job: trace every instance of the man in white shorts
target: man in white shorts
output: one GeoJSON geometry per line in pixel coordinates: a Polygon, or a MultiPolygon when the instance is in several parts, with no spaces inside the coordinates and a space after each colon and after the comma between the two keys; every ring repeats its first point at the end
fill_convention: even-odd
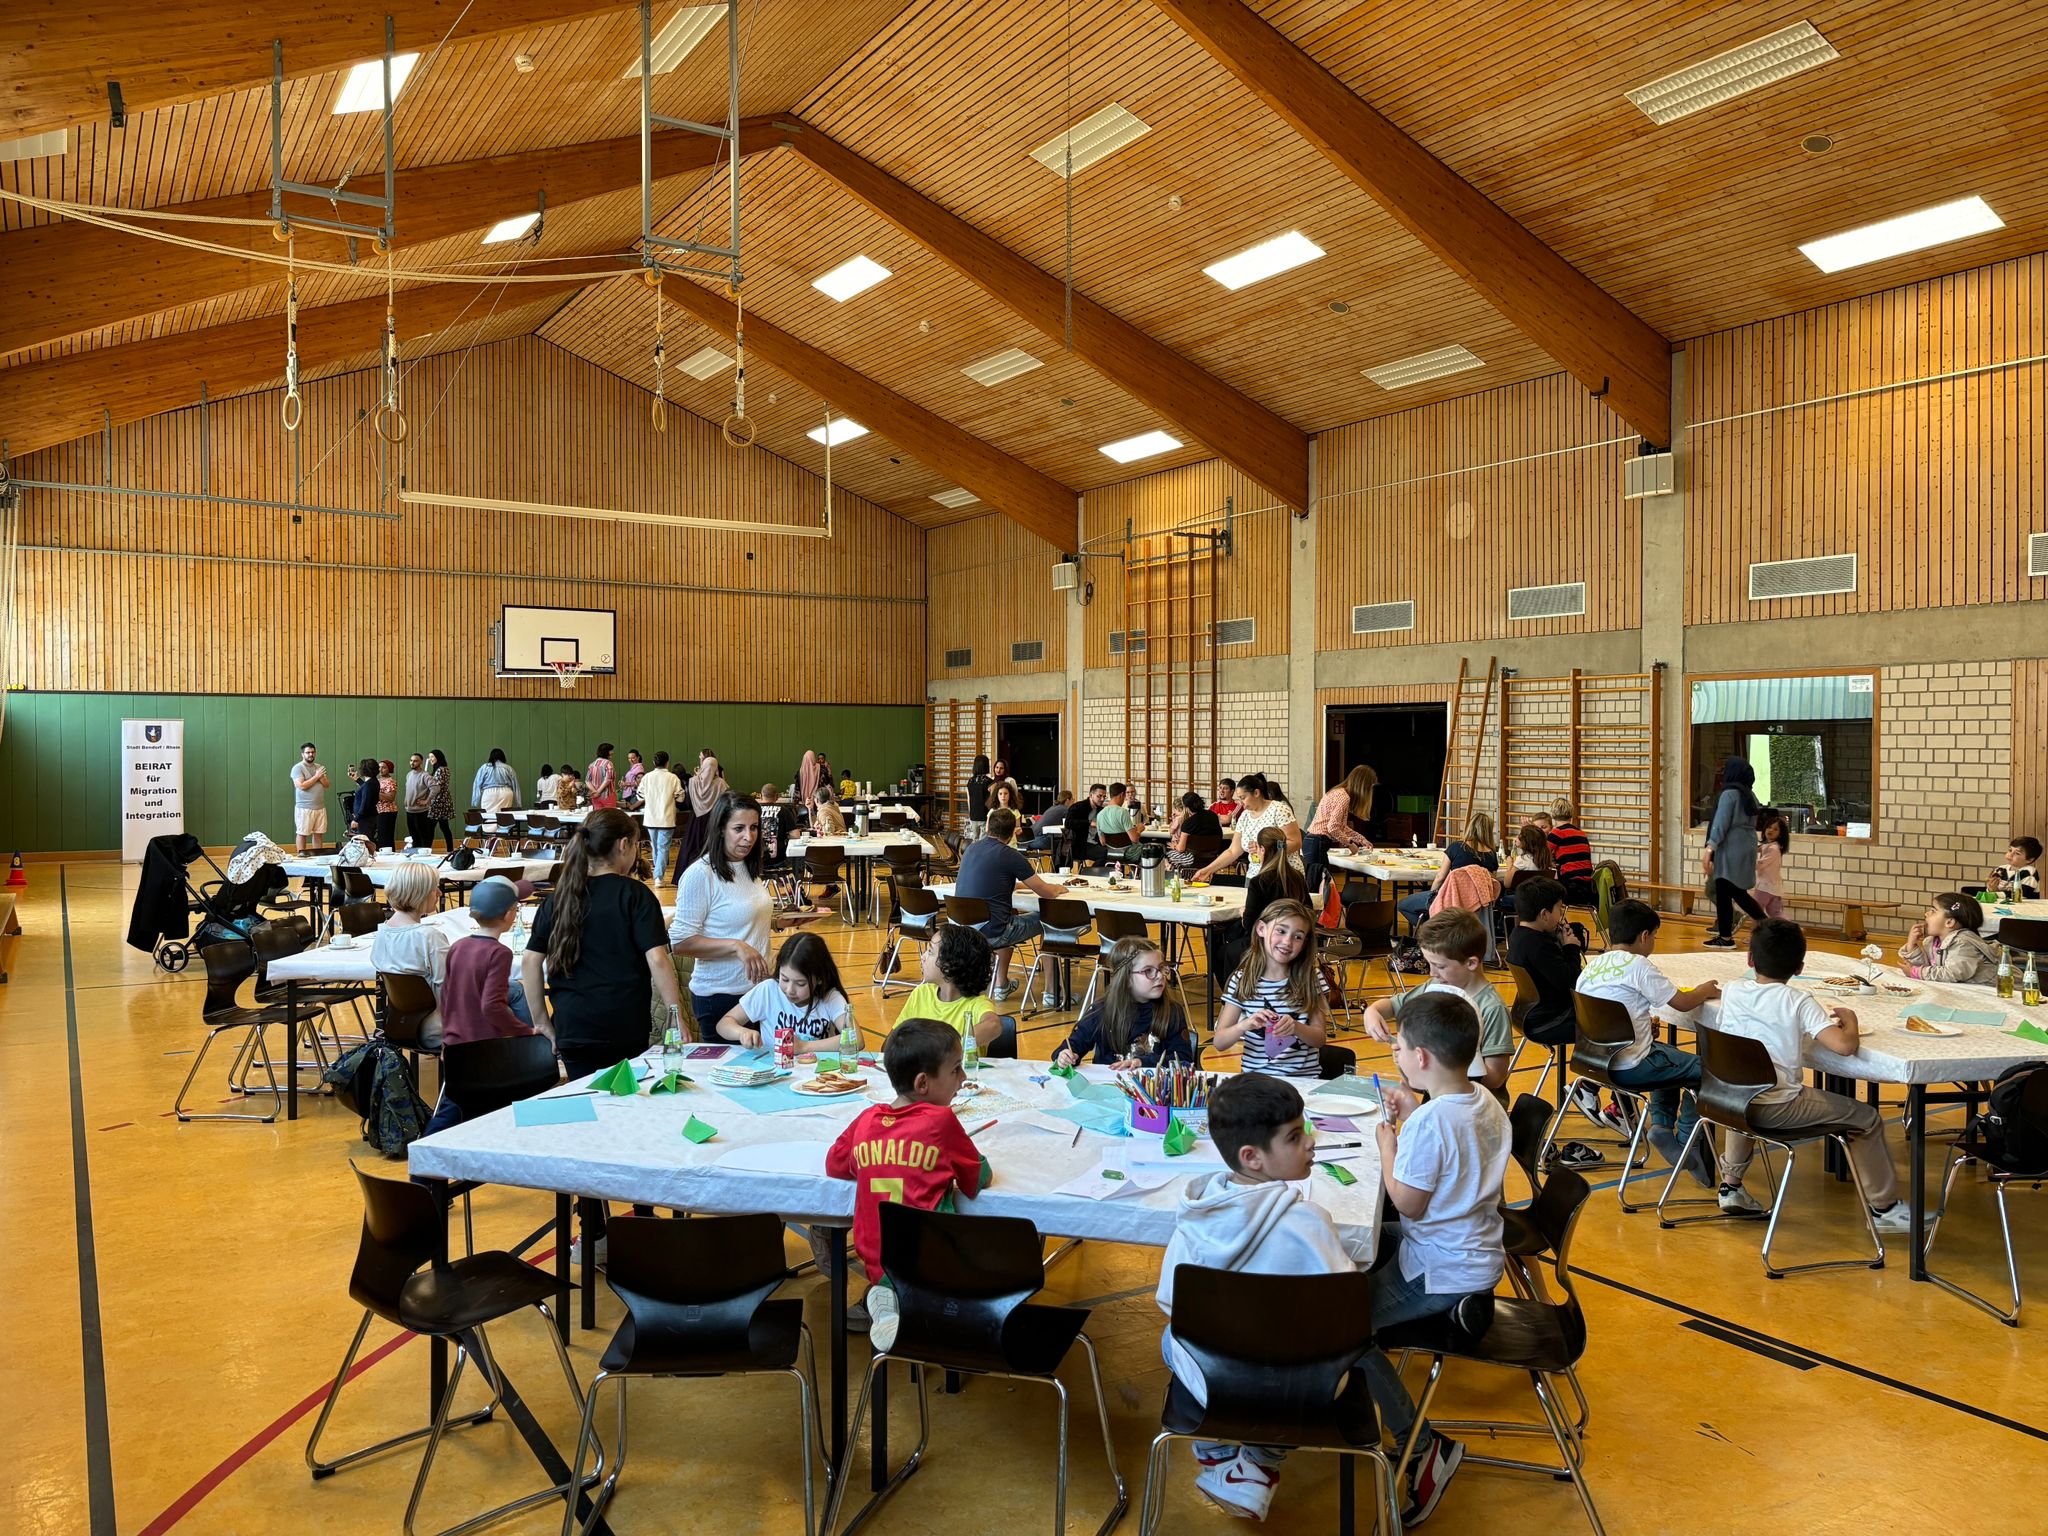
{"type": "Polygon", "coordinates": [[[317,762],[315,743],[307,742],[302,747],[300,760],[292,765],[290,773],[294,791],[295,844],[297,852],[304,853],[309,836],[324,840],[327,829],[327,813],[324,791],[331,785],[327,770],[317,762]]]}

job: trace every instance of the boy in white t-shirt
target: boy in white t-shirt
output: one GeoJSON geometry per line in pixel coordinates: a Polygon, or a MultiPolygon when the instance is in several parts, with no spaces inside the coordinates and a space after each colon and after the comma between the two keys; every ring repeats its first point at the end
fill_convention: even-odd
{"type": "Polygon", "coordinates": [[[1364,1015],[1367,1032],[1383,1042],[1393,1037],[1388,1021],[1399,1021],[1409,1000],[1433,993],[1451,992],[1471,1004],[1481,1022],[1478,1046],[1470,1061],[1469,1076],[1481,1082],[1506,1106],[1505,1086],[1514,1051],[1511,1015],[1502,997],[1483,972],[1488,940],[1484,923],[1475,913],[1454,907],[1422,922],[1416,937],[1429,968],[1430,983],[1417,991],[1373,1002],[1364,1015]]]}
{"type": "MultiPolygon", "coordinates": [[[[1682,991],[1647,958],[1654,951],[1661,918],[1654,908],[1634,899],[1614,904],[1609,921],[1610,948],[1585,962],[1575,990],[1580,994],[1617,1001],[1629,1008],[1635,1043],[1616,1051],[1609,1074],[1616,1085],[1648,1092],[1652,1124],[1647,1138],[1666,1163],[1677,1163],[1698,1115],[1690,1091],[1702,1080],[1698,1057],[1655,1039],[1654,1009],[1689,1012],[1720,996],[1719,984],[1711,980],[1682,991]]],[[[1699,1184],[1713,1187],[1714,1169],[1710,1150],[1701,1145],[1684,1167],[1699,1184]]]]}
{"type": "MultiPolygon", "coordinates": [[[[1777,1084],[1759,1094],[1748,1107],[1748,1121],[1762,1131],[1794,1131],[1825,1123],[1854,1126],[1848,1149],[1879,1232],[1902,1233],[1910,1230],[1909,1207],[1899,1199],[1898,1180],[1885,1144],[1879,1108],[1853,1098],[1807,1086],[1802,1073],[1806,1039],[1844,1056],[1855,1056],[1860,1046],[1859,1024],[1854,1012],[1787,985],[1803,966],[1808,949],[1802,929],[1793,921],[1774,919],[1757,924],[1751,932],[1748,957],[1756,979],[1730,982],[1722,991],[1718,1029],[1763,1043],[1776,1069],[1777,1084]]],[[[1720,1162],[1719,1206],[1726,1214],[1761,1214],[1765,1208],[1742,1187],[1754,1146],[1751,1137],[1728,1132],[1720,1162]]]]}
{"type": "MultiPolygon", "coordinates": [[[[1492,1094],[1479,1092],[1468,1073],[1479,1044],[1479,1016],[1467,999],[1443,989],[1412,995],[1403,1008],[1393,1057],[1404,1084],[1384,1089],[1386,1114],[1377,1130],[1385,1192],[1401,1219],[1385,1233],[1397,1252],[1376,1275],[1371,1308],[1375,1330],[1450,1311],[1468,1296],[1491,1293],[1504,1271],[1500,1202],[1512,1138],[1507,1115],[1492,1094]]],[[[1417,1525],[1431,1514],[1463,1456],[1464,1446],[1422,1424],[1418,1435],[1403,1526],[1417,1525]]],[[[1387,1429],[1402,1442],[1415,1430],[1415,1408],[1401,1377],[1383,1352],[1375,1348],[1360,1363],[1387,1429]]]]}

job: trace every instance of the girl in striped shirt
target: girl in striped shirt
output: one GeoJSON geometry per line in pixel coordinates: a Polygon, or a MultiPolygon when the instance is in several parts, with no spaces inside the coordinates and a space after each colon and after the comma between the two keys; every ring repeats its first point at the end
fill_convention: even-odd
{"type": "Polygon", "coordinates": [[[1243,1044],[1242,1070],[1310,1079],[1319,1076],[1321,1048],[1327,1040],[1327,1012],[1312,945],[1313,919],[1304,903],[1289,899],[1270,903],[1256,922],[1246,956],[1227,985],[1213,1043],[1219,1051],[1243,1044]]]}

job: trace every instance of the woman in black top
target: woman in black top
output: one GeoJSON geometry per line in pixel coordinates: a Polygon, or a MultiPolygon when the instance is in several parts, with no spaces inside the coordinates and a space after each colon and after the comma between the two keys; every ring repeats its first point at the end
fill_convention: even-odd
{"type": "Polygon", "coordinates": [[[987,815],[989,792],[991,783],[990,760],[986,754],[977,754],[973,760],[966,786],[967,800],[968,841],[978,841],[987,815]]]}
{"type": "Polygon", "coordinates": [[[374,840],[377,828],[377,805],[379,793],[378,774],[378,760],[366,757],[360,761],[357,771],[357,785],[351,800],[349,832],[374,840]]]}
{"type": "Polygon", "coordinates": [[[1222,837],[1221,822],[1215,811],[1206,805],[1198,794],[1191,791],[1181,797],[1180,805],[1168,827],[1169,837],[1166,857],[1170,868],[1181,873],[1184,878],[1195,869],[1199,857],[1188,849],[1188,838],[1196,836],[1222,837]]]}
{"type": "Polygon", "coordinates": [[[629,876],[638,853],[639,826],[623,812],[608,809],[593,812],[569,840],[554,893],[542,904],[531,930],[521,969],[529,1005],[541,998],[545,957],[545,1005],[535,1010],[535,1025],[553,1034],[558,1056],[571,1079],[586,1076],[639,1053],[648,1045],[652,996],[657,994],[674,1010],[681,1004],[660,906],[652,891],[629,876]]]}

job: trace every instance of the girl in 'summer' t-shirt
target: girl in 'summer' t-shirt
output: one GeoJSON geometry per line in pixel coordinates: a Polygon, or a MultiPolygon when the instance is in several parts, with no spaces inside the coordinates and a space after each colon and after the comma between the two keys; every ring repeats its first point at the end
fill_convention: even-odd
{"type": "Polygon", "coordinates": [[[783,1028],[793,1029],[796,1054],[809,1055],[821,1050],[836,1051],[850,1010],[833,956],[817,934],[800,933],[787,940],[776,955],[776,975],[755,984],[717,1024],[718,1036],[751,1049],[766,1044],[772,1046],[783,1028]]]}

